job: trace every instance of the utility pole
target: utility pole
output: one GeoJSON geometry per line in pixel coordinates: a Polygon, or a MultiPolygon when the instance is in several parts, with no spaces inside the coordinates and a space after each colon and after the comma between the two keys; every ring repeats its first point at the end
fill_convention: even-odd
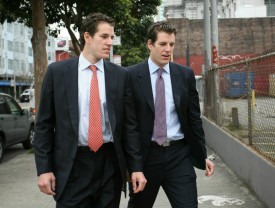
{"type": "Polygon", "coordinates": [[[204,0],[204,48],[205,68],[205,72],[209,70],[210,65],[211,61],[211,46],[210,29],[210,7],[209,0],[204,0]]]}
{"type": "Polygon", "coordinates": [[[210,5],[209,1],[211,0],[204,0],[204,65],[202,69],[202,73],[204,82],[203,81],[204,97],[203,95],[204,103],[204,113],[208,118],[211,114],[211,103],[210,105],[211,97],[211,93],[208,89],[210,85],[209,77],[208,74],[211,62],[211,50],[210,23],[210,5]]]}
{"type": "Polygon", "coordinates": [[[217,6],[217,1],[215,0],[211,0],[211,32],[212,54],[212,65],[213,67],[217,67],[218,65],[218,50],[219,46],[218,45],[218,23],[217,6]]]}
{"type": "Polygon", "coordinates": [[[15,68],[14,70],[14,74],[13,78],[14,86],[14,99],[17,99],[17,95],[16,84],[16,79],[15,68]]]}
{"type": "Polygon", "coordinates": [[[190,67],[190,50],[189,45],[190,37],[189,39],[190,24],[189,24],[190,22],[188,18],[186,18],[186,34],[187,32],[186,41],[187,45],[186,46],[186,66],[190,67]]]}
{"type": "Polygon", "coordinates": [[[217,68],[218,66],[218,39],[218,24],[217,5],[217,0],[211,0],[211,31],[212,59],[213,83],[213,87],[214,91],[213,92],[213,111],[214,119],[219,126],[221,123],[221,119],[220,112],[221,114],[220,107],[220,85],[219,72],[217,68]]]}

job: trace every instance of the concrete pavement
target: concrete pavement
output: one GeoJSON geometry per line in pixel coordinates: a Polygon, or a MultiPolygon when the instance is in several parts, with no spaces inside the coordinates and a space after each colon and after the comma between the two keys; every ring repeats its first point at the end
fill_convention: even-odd
{"type": "MultiPolygon", "coordinates": [[[[40,193],[36,184],[37,180],[33,154],[23,150],[20,144],[10,148],[6,152],[2,164],[0,164],[0,208],[54,208],[55,206],[54,200],[49,196],[40,193]]],[[[197,174],[197,178],[199,202],[199,208],[221,207],[226,208],[266,208],[257,198],[238,178],[223,162],[212,150],[208,149],[208,154],[214,157],[213,161],[216,166],[215,174],[210,177],[204,177],[204,171],[196,170],[197,174]]],[[[155,203],[154,208],[169,208],[171,207],[163,191],[161,189],[155,203]]],[[[122,198],[120,208],[127,208],[127,199],[122,198]]]]}

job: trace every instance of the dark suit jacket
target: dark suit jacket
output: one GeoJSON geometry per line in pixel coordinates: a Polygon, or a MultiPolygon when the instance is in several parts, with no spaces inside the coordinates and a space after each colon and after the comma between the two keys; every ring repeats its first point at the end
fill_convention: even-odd
{"type": "MultiPolygon", "coordinates": [[[[194,74],[192,69],[170,62],[170,72],[172,87],[174,101],[176,110],[185,139],[191,145],[190,155],[193,162],[194,166],[201,169],[205,169],[205,164],[206,154],[204,132],[202,127],[202,123],[200,111],[198,93],[196,89],[196,83],[194,74]]],[[[143,158],[146,160],[150,148],[153,131],[154,121],[154,103],[148,61],[132,66],[128,67],[130,74],[137,116],[139,130],[142,143],[143,158]]]]}
{"type": "MultiPolygon", "coordinates": [[[[50,64],[46,73],[42,86],[40,104],[36,122],[34,143],[35,151],[35,157],[38,175],[49,172],[54,172],[57,182],[56,193],[56,201],[59,198],[64,188],[70,173],[76,153],[78,144],[79,117],[78,104],[78,58],[50,64]]],[[[135,114],[129,84],[129,75],[128,71],[119,66],[104,60],[107,109],[116,151],[120,167],[124,182],[123,187],[125,190],[126,180],[126,163],[128,168],[129,172],[142,171],[142,160],[140,152],[140,146],[135,114]]]]}

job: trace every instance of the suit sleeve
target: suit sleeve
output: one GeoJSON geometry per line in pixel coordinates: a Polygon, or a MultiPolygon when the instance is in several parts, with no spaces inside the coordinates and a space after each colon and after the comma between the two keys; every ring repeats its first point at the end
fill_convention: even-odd
{"type": "Polygon", "coordinates": [[[192,70],[191,69],[188,77],[189,95],[188,111],[187,112],[188,127],[190,128],[192,135],[192,137],[196,139],[198,141],[196,141],[199,145],[199,149],[195,151],[197,151],[204,156],[205,159],[207,157],[206,153],[205,142],[204,130],[203,129],[201,115],[199,103],[199,99],[198,92],[196,88],[196,82],[194,74],[192,70]]]}
{"type": "Polygon", "coordinates": [[[53,147],[54,137],[55,117],[53,97],[53,82],[52,69],[52,65],[49,65],[48,69],[45,75],[41,89],[40,99],[40,103],[38,112],[36,120],[35,130],[34,145],[35,159],[37,170],[37,174],[40,175],[43,173],[52,172],[53,170],[53,147]]]}
{"type": "Polygon", "coordinates": [[[131,86],[129,77],[128,75],[127,82],[125,92],[125,120],[124,143],[124,147],[126,159],[127,166],[130,173],[135,172],[139,172],[143,170],[142,161],[141,147],[137,125],[136,115],[134,103],[133,99],[132,94],[131,86]]]}

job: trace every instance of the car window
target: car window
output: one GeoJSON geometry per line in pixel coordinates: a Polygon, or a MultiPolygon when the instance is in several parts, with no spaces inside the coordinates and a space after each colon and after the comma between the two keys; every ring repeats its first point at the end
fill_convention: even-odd
{"type": "Polygon", "coordinates": [[[0,96],[0,114],[10,114],[10,110],[7,105],[5,98],[2,96],[0,96]]]}
{"type": "Polygon", "coordinates": [[[16,115],[21,113],[22,111],[19,105],[11,98],[7,97],[6,99],[11,112],[11,114],[16,115]]]}
{"type": "Polygon", "coordinates": [[[31,90],[27,89],[25,90],[24,90],[22,94],[24,94],[29,93],[29,91],[31,90]]]}

